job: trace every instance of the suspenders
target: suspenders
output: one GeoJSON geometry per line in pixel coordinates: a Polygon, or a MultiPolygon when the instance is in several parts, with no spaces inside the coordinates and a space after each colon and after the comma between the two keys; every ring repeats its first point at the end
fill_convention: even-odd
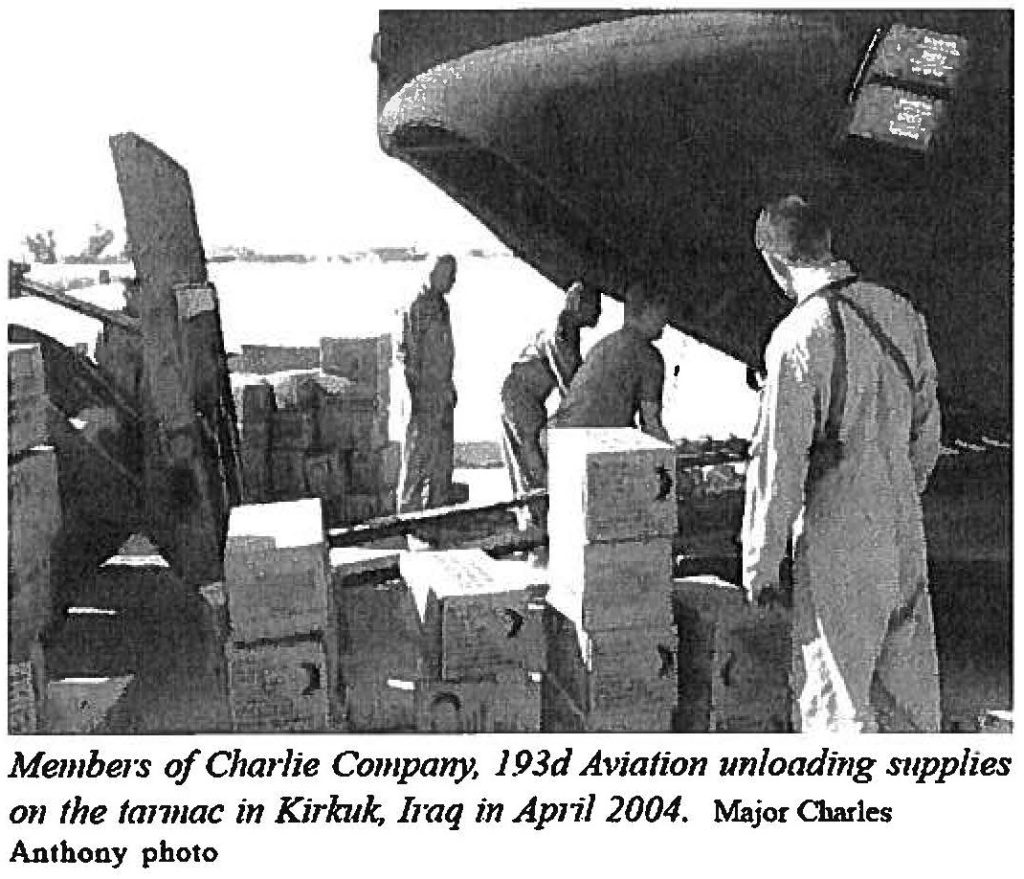
{"type": "Polygon", "coordinates": [[[811,449],[810,476],[818,476],[837,465],[842,455],[842,442],[840,438],[840,428],[846,400],[848,363],[846,330],[838,304],[846,305],[865,326],[884,354],[892,361],[913,394],[919,386],[911,367],[902,351],[881,327],[871,314],[843,291],[858,281],[855,275],[831,283],[818,292],[827,301],[835,337],[835,357],[831,373],[829,408],[825,422],[811,449]]]}

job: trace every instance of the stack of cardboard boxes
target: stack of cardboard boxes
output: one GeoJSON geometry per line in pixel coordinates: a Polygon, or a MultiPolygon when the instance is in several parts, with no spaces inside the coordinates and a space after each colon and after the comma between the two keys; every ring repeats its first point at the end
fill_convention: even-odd
{"type": "Polygon", "coordinates": [[[47,445],[47,402],[42,354],[38,345],[8,345],[8,427],[9,495],[8,518],[8,618],[9,732],[28,733],[37,731],[45,688],[45,669],[40,637],[49,622],[51,613],[51,569],[54,546],[61,528],[61,511],[56,454],[53,448],[47,445]]]}
{"type": "Polygon", "coordinates": [[[330,558],[333,586],[339,621],[339,697],[342,704],[341,723],[352,732],[415,732],[415,687],[422,674],[422,636],[415,602],[409,589],[398,577],[400,551],[357,548],[331,549],[330,558]]]}
{"type": "Polygon", "coordinates": [[[321,503],[317,498],[286,503],[242,506],[231,511],[224,567],[230,637],[225,649],[232,728],[237,731],[323,731],[331,727],[337,646],[329,586],[328,551],[325,543],[321,503]]]}
{"type": "Polygon", "coordinates": [[[782,607],[764,608],[748,605],[740,587],[711,576],[693,576],[675,580],[673,587],[674,614],[679,634],[679,707],[676,728],[685,732],[783,732],[791,730],[793,704],[790,674],[792,654],[791,611],[782,607]]]}
{"type": "Polygon", "coordinates": [[[674,454],[671,447],[632,429],[563,429],[550,431],[549,442],[550,611],[548,622],[548,679],[545,689],[545,724],[551,730],[636,731],[670,731],[677,695],[676,666],[677,639],[671,612],[672,538],[676,531],[676,504],[673,486],[674,454]]]}
{"type": "Polygon", "coordinates": [[[400,561],[401,572],[415,602],[420,628],[422,673],[415,690],[416,728],[422,732],[538,732],[541,727],[541,683],[547,660],[543,624],[545,586],[535,584],[519,567],[495,562],[481,550],[453,550],[442,552],[403,552],[400,561]]]}
{"type": "Polygon", "coordinates": [[[235,376],[242,446],[243,478],[247,503],[261,503],[319,496],[332,524],[360,521],[393,512],[400,460],[400,444],[389,442],[390,373],[391,345],[389,336],[356,339],[322,338],[315,368],[309,368],[311,349],[274,349],[247,345],[235,376]]]}

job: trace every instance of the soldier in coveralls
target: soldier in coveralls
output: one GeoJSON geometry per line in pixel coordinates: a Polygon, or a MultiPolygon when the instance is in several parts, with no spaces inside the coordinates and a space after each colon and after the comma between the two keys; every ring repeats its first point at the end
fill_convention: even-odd
{"type": "Polygon", "coordinates": [[[766,379],[751,451],[743,535],[744,585],[751,599],[766,603],[778,594],[780,564],[793,541],[794,683],[802,731],[935,731],[939,730],[939,686],[921,499],[939,452],[940,415],[936,397],[936,371],[923,318],[909,302],[883,287],[860,278],[848,264],[832,257],[830,228],[818,210],[794,195],[763,209],[754,238],[774,280],[795,306],[772,334],[766,353],[766,379]]]}
{"type": "Polygon", "coordinates": [[[398,499],[399,513],[446,505],[450,500],[454,459],[454,413],[457,397],[453,379],[454,347],[449,308],[445,298],[456,281],[457,263],[452,255],[438,257],[426,284],[403,315],[402,337],[397,349],[397,358],[403,367],[410,398],[410,409],[402,460],[398,499]]]}

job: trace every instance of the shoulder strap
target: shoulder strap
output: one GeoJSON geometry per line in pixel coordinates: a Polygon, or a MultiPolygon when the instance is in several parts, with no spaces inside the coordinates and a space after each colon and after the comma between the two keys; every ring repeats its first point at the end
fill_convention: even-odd
{"type": "Polygon", "coordinates": [[[822,429],[822,439],[839,442],[839,431],[845,406],[846,398],[848,365],[845,327],[836,301],[833,296],[825,296],[829,310],[834,332],[835,350],[830,379],[830,396],[827,416],[822,429]]]}
{"type": "Polygon", "coordinates": [[[850,308],[864,324],[883,350],[895,364],[913,394],[919,384],[903,352],[881,327],[870,313],[865,310],[861,305],[850,298],[838,292],[833,295],[850,308]]]}
{"type": "Polygon", "coordinates": [[[835,350],[830,379],[830,395],[828,412],[821,430],[821,438],[827,442],[839,443],[839,431],[845,406],[846,398],[848,364],[845,328],[836,299],[841,290],[855,283],[859,279],[854,275],[835,281],[823,288],[818,294],[823,296],[828,306],[835,339],[835,350]]]}

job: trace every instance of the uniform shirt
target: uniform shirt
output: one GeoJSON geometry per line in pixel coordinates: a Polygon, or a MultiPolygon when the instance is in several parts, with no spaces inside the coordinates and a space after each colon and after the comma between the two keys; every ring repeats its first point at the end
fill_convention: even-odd
{"type": "Polygon", "coordinates": [[[542,404],[556,387],[564,394],[582,362],[580,351],[580,330],[560,315],[555,333],[541,330],[521,352],[512,367],[503,389],[518,398],[525,399],[542,404]]]}
{"type": "Polygon", "coordinates": [[[624,327],[601,340],[591,350],[573,379],[568,392],[552,422],[553,427],[582,427],[605,428],[636,427],[635,419],[643,402],[661,403],[665,369],[662,355],[652,343],[630,327],[624,327]]]}
{"type": "MultiPolygon", "coordinates": [[[[920,518],[920,496],[939,455],[940,415],[936,397],[937,376],[924,321],[908,301],[877,285],[858,280],[845,293],[867,311],[901,351],[914,372],[915,386],[910,389],[891,358],[882,350],[862,321],[845,306],[840,306],[846,341],[847,362],[846,393],[839,431],[845,452],[838,472],[824,478],[844,485],[840,495],[849,505],[859,499],[871,506],[891,502],[899,528],[920,518]]],[[[832,369],[837,360],[837,339],[825,297],[813,294],[796,306],[774,331],[766,353],[767,375],[751,449],[743,537],[745,586],[753,593],[777,583],[779,566],[794,528],[811,497],[820,493],[813,473],[809,475],[810,453],[831,408],[832,369]]]]}
{"type": "Polygon", "coordinates": [[[451,393],[453,385],[454,347],[449,308],[443,295],[424,289],[415,299],[403,315],[402,338],[397,348],[397,358],[404,366],[407,385],[411,394],[425,396],[441,396],[451,393]]]}

